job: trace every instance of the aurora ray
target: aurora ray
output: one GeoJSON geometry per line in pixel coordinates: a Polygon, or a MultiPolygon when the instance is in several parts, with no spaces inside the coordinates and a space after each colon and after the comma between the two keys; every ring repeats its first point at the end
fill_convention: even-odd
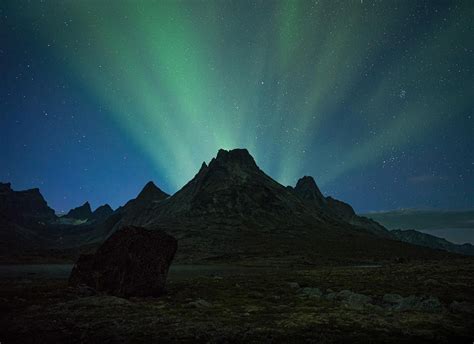
{"type": "MultiPolygon", "coordinates": [[[[470,1],[435,3],[430,2],[326,1],[223,2],[219,1],[142,1],[27,2],[7,1],[3,7],[6,28],[19,34],[18,47],[15,38],[8,39],[6,51],[11,50],[22,56],[27,51],[47,62],[52,75],[63,78],[73,91],[65,96],[70,104],[78,102],[96,104],[100,111],[82,115],[84,123],[95,120],[111,122],[111,130],[139,151],[153,167],[149,177],[174,192],[190,179],[203,161],[207,161],[221,148],[247,147],[261,167],[282,184],[292,184],[303,174],[314,175],[322,189],[345,194],[357,208],[368,210],[378,206],[381,197],[360,199],[353,191],[342,191],[354,177],[361,178],[391,160],[390,171],[375,180],[376,185],[392,183],[394,175],[425,173],[464,177],[452,182],[458,192],[472,179],[472,140],[468,139],[472,121],[472,99],[465,94],[473,90],[473,27],[469,24],[474,12],[470,1]],[[430,172],[407,166],[417,157],[427,153],[435,142],[443,142],[445,148],[429,160],[430,172]],[[449,158],[462,151],[463,160],[449,158]],[[27,35],[35,37],[34,41],[21,40],[27,35]],[[460,140],[448,139],[460,132],[460,140]]],[[[14,116],[29,116],[22,104],[7,100],[2,104],[6,123],[14,123],[14,116]]],[[[402,204],[415,205],[423,201],[419,194],[396,202],[387,199],[386,207],[402,204]]],[[[7,88],[19,81],[16,74],[7,72],[4,94],[11,94],[7,88]]],[[[39,101],[41,108],[52,107],[54,92],[45,93],[45,99],[39,101]]],[[[464,193],[459,205],[472,205],[472,197],[464,193]]],[[[97,169],[106,168],[93,158],[86,161],[97,169]]],[[[3,167],[1,177],[6,178],[13,172],[3,167]]],[[[51,149],[55,155],[67,160],[62,151],[51,149]]],[[[63,204],[58,195],[51,195],[53,203],[63,204]]],[[[44,171],[54,167],[44,163],[44,171]]]]}

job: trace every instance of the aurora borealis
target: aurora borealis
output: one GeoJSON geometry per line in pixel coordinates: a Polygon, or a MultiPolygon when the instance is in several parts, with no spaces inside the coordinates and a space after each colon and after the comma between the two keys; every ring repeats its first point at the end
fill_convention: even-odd
{"type": "Polygon", "coordinates": [[[2,157],[0,181],[11,181],[16,189],[38,187],[56,210],[64,210],[89,200],[95,206],[106,202],[117,208],[135,195],[149,179],[171,194],[195,175],[202,162],[214,157],[219,148],[245,147],[252,153],[260,167],[279,182],[292,185],[303,175],[313,175],[323,192],[350,202],[358,212],[406,207],[469,208],[474,206],[473,100],[474,90],[474,4],[470,1],[154,1],[103,1],[5,1],[1,6],[1,50],[0,153],[2,157]]]}

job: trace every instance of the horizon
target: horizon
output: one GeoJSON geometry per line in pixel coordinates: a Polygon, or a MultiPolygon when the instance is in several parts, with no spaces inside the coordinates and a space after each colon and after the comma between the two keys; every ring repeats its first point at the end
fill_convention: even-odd
{"type": "MultiPolygon", "coordinates": [[[[48,204],[55,212],[58,216],[66,214],[70,210],[82,206],[86,203],[90,204],[92,211],[104,205],[109,205],[114,211],[130,200],[135,198],[143,189],[147,184],[151,182],[162,191],[166,193],[171,197],[183,188],[192,178],[185,182],[183,185],[173,192],[165,190],[155,181],[150,179],[139,188],[135,194],[126,199],[122,203],[114,204],[108,201],[94,204],[90,200],[86,199],[81,203],[66,209],[57,209],[51,205],[40,187],[32,187],[20,189],[15,187],[10,181],[0,181],[0,183],[10,183],[13,190],[16,191],[23,191],[31,189],[38,188],[48,204]]],[[[410,208],[398,208],[375,210],[370,210],[363,212],[361,212],[354,208],[357,214],[361,214],[366,215],[382,213],[402,211],[419,211],[450,212],[455,212],[470,211],[474,210],[474,207],[470,208],[457,208],[414,207],[410,208]]],[[[227,150],[221,148],[220,150],[230,151],[233,150],[245,150],[249,153],[251,157],[255,159],[252,154],[245,148],[235,148],[227,150]]],[[[211,158],[207,161],[203,161],[200,165],[205,164],[208,166],[211,161],[217,156],[218,151],[215,156],[211,158]]],[[[335,197],[335,195],[328,194],[321,190],[324,197],[335,197]]],[[[269,176],[283,186],[295,186],[297,181],[292,185],[285,185],[276,180],[271,176],[269,176]]],[[[300,179],[308,176],[314,179],[314,177],[310,175],[304,175],[299,178],[300,179]]],[[[342,200],[352,206],[349,200],[342,200]]],[[[197,169],[193,177],[198,173],[199,169],[197,169]]],[[[261,170],[266,174],[268,175],[265,170],[261,170]]],[[[315,179],[316,184],[320,187],[315,179]]],[[[258,167],[260,167],[257,162],[256,161],[258,167]]]]}

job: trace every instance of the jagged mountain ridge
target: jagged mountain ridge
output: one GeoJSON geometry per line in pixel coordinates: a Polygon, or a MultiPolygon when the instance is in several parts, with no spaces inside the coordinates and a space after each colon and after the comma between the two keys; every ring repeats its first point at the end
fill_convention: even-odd
{"type": "Polygon", "coordinates": [[[303,196],[292,188],[283,186],[262,172],[246,149],[237,149],[229,151],[221,150],[208,164],[204,163],[193,179],[172,196],[152,202],[143,202],[138,206],[121,208],[120,219],[106,231],[108,235],[126,225],[137,225],[163,229],[179,239],[178,256],[187,261],[232,257],[239,260],[245,257],[268,256],[314,260],[318,257],[339,256],[369,259],[383,257],[421,254],[422,251],[429,255],[434,252],[393,240],[392,236],[381,226],[370,220],[357,216],[349,205],[323,196],[312,178],[307,177],[299,183],[298,189],[305,191],[303,196]],[[359,223],[354,226],[350,221],[359,223]]]}
{"type": "Polygon", "coordinates": [[[329,196],[328,197],[324,197],[312,176],[305,176],[298,180],[295,188],[289,187],[288,188],[294,191],[310,208],[326,217],[337,221],[341,221],[366,230],[378,236],[386,238],[394,238],[388,230],[373,220],[360,216],[358,216],[350,205],[344,202],[335,199],[329,196]]]}
{"type": "Polygon", "coordinates": [[[92,211],[90,204],[87,200],[83,205],[72,209],[62,218],[64,219],[68,219],[88,221],[100,221],[104,220],[108,217],[114,212],[110,205],[105,204],[92,211]]]}
{"type": "Polygon", "coordinates": [[[210,161],[209,165],[204,163],[196,176],[180,190],[170,197],[159,202],[148,204],[146,208],[139,209],[141,216],[132,215],[139,225],[153,225],[178,219],[183,217],[205,219],[218,217],[220,222],[232,223],[238,221],[258,220],[259,224],[272,225],[286,223],[291,218],[291,223],[314,222],[320,221],[319,215],[311,211],[297,195],[272,179],[259,169],[251,155],[244,149],[236,149],[231,151],[219,150],[217,156],[210,161]]]}
{"type": "Polygon", "coordinates": [[[194,178],[172,196],[167,195],[151,182],[146,185],[137,197],[115,211],[106,219],[97,223],[86,223],[80,226],[52,226],[47,241],[51,248],[96,247],[114,232],[127,225],[138,225],[153,229],[162,229],[179,239],[178,261],[189,262],[216,260],[249,261],[283,261],[287,263],[311,263],[328,260],[363,262],[400,257],[443,257],[447,254],[393,240],[382,226],[380,234],[371,227],[375,222],[357,216],[348,204],[323,196],[312,177],[304,177],[295,188],[283,186],[264,173],[246,149],[238,149],[229,151],[221,150],[208,164],[204,163],[194,178]],[[356,221],[363,225],[353,225],[356,221]]]}

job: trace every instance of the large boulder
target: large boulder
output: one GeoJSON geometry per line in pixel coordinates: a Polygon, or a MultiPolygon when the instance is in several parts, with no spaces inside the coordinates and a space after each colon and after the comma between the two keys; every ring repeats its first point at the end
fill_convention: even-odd
{"type": "Polygon", "coordinates": [[[163,293],[169,267],[177,250],[177,242],[175,238],[160,230],[148,230],[140,227],[128,226],[116,232],[102,244],[94,255],[82,255],[74,266],[69,279],[70,285],[76,287],[82,285],[88,286],[98,291],[105,292],[113,295],[126,297],[133,296],[157,296],[163,293]]]}

